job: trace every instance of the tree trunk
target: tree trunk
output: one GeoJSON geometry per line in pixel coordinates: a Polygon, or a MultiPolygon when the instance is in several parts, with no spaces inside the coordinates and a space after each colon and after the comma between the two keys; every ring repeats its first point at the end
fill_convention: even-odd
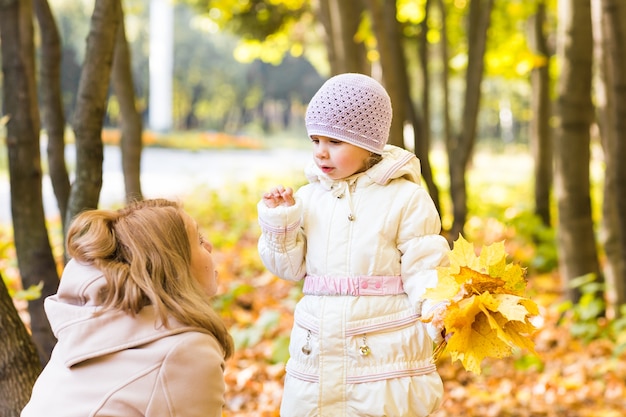
{"type": "Polygon", "coordinates": [[[87,39],[87,46],[84,63],[79,84],[76,112],[74,116],[74,129],[76,141],[76,178],[71,190],[66,219],[68,224],[74,216],[84,210],[97,208],[102,182],[103,145],[101,135],[107,100],[117,31],[122,13],[120,0],[96,0],[91,21],[90,32],[87,39]]]}
{"type": "MultiPolygon", "coordinates": [[[[592,70],[592,43],[591,10],[589,0],[568,0],[558,4],[560,8],[559,22],[563,25],[562,35],[559,39],[558,54],[562,63],[561,74],[558,85],[558,109],[559,121],[555,136],[555,192],[558,204],[558,243],[560,272],[566,283],[587,274],[593,274],[600,280],[600,275],[591,215],[590,178],[590,126],[595,116],[591,98],[592,70]]],[[[570,300],[577,302],[580,297],[580,289],[571,287],[569,294],[570,300]]]]}
{"type": "Polygon", "coordinates": [[[551,110],[549,65],[550,53],[547,43],[547,38],[544,28],[546,21],[546,5],[544,0],[537,5],[537,10],[533,19],[530,41],[536,54],[544,59],[542,63],[531,71],[531,104],[533,116],[531,120],[530,140],[534,162],[534,182],[535,212],[541,219],[544,225],[551,226],[550,199],[553,180],[553,160],[552,141],[550,124],[551,110]]]}
{"type": "Polygon", "coordinates": [[[441,39],[440,44],[441,74],[441,91],[443,110],[442,108],[443,130],[443,139],[448,149],[452,139],[452,126],[450,118],[449,82],[450,76],[449,56],[448,47],[448,37],[447,14],[444,0],[438,0],[437,4],[441,17],[441,39]]]}
{"type": "Polygon", "coordinates": [[[33,386],[41,370],[41,365],[37,350],[30,335],[24,325],[16,309],[5,285],[2,277],[0,274],[0,316],[1,320],[0,331],[0,376],[0,416],[7,417],[18,417],[22,409],[29,400],[33,386]]]}
{"type": "Polygon", "coordinates": [[[452,136],[447,144],[448,150],[450,181],[450,192],[453,204],[453,223],[449,238],[454,241],[463,230],[467,217],[467,193],[465,176],[475,141],[476,136],[478,112],[480,107],[481,85],[484,73],[484,57],[486,48],[487,32],[490,25],[490,21],[494,0],[471,0],[469,6],[468,39],[468,61],[465,82],[465,93],[460,131],[452,136]]]}
{"type": "Polygon", "coordinates": [[[116,40],[112,72],[112,79],[113,89],[119,101],[121,120],[121,141],[122,167],[124,175],[126,202],[142,199],[140,176],[140,168],[142,145],[142,121],[135,104],[134,82],[132,76],[130,53],[125,31],[124,17],[122,8],[120,9],[119,25],[116,40]]]}
{"type": "MultiPolygon", "coordinates": [[[[441,213],[439,190],[434,179],[430,162],[431,125],[430,122],[431,117],[430,104],[430,91],[429,52],[427,35],[429,27],[429,11],[433,3],[431,0],[427,0],[425,6],[425,13],[419,40],[419,52],[418,50],[420,68],[422,79],[422,117],[420,117],[419,112],[416,105],[414,105],[409,94],[408,98],[409,104],[408,111],[412,121],[414,133],[414,146],[416,155],[420,158],[422,167],[422,174],[430,195],[438,212],[441,213]]],[[[406,91],[410,93],[410,88],[406,91]]]]}
{"type": "Polygon", "coordinates": [[[326,42],[331,75],[347,72],[357,72],[367,74],[371,74],[371,66],[367,59],[364,43],[354,41],[359,26],[364,8],[361,0],[321,0],[319,3],[318,18],[325,30],[326,36],[326,42]]]}
{"type": "Polygon", "coordinates": [[[51,351],[56,343],[43,309],[43,298],[56,292],[58,285],[58,276],[54,259],[47,232],[43,206],[42,183],[42,174],[39,144],[39,119],[34,70],[33,15],[32,4],[28,1],[13,1],[0,8],[0,42],[2,51],[4,112],[9,116],[6,140],[8,151],[12,218],[15,244],[19,270],[24,287],[29,287],[43,282],[42,298],[29,302],[29,310],[32,334],[37,347],[42,364],[47,363],[51,351]]]}
{"type": "Polygon", "coordinates": [[[598,91],[599,122],[606,166],[605,173],[602,230],[602,241],[607,260],[604,270],[605,277],[608,285],[606,297],[614,315],[620,315],[620,306],[626,304],[626,220],[619,213],[626,213],[626,168],[623,163],[626,151],[626,77],[626,4],[619,0],[597,0],[592,2],[594,8],[594,28],[598,29],[596,37],[599,51],[596,55],[599,59],[600,76],[596,91],[598,91]]]}
{"type": "Polygon", "coordinates": [[[377,48],[380,55],[383,83],[391,99],[393,110],[393,116],[388,143],[404,148],[404,140],[403,136],[404,124],[407,118],[407,101],[410,97],[408,85],[408,77],[406,71],[406,61],[403,53],[398,24],[396,17],[396,8],[395,1],[373,0],[368,0],[368,9],[371,16],[373,29],[377,42],[377,48]]]}
{"type": "Polygon", "coordinates": [[[62,224],[66,220],[63,215],[66,211],[70,192],[70,184],[69,177],[65,162],[65,140],[64,136],[66,124],[62,100],[61,83],[61,42],[56,22],[47,0],[34,0],[35,11],[41,34],[41,64],[39,68],[39,76],[41,88],[41,100],[40,105],[42,112],[43,126],[46,131],[48,139],[47,148],[48,170],[61,218],[62,224]]]}

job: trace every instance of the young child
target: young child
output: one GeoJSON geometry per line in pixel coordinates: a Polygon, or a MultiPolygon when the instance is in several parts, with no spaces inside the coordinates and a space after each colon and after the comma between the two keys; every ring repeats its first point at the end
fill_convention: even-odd
{"type": "Polygon", "coordinates": [[[118,211],[102,210],[85,211],[77,216],[68,230],[67,249],[72,259],[65,267],[57,294],[45,300],[45,309],[58,342],[47,365],[36,383],[30,400],[20,416],[82,417],[89,416],[175,416],[220,417],[224,401],[224,361],[232,354],[233,344],[225,325],[210,305],[210,297],[216,293],[217,284],[211,244],[202,237],[194,220],[175,202],[156,199],[138,202],[118,211]]]}
{"type": "Polygon", "coordinates": [[[428,328],[419,319],[429,308],[422,297],[425,289],[436,285],[436,267],[447,263],[448,243],[440,234],[440,218],[427,191],[420,186],[420,165],[414,154],[387,144],[392,115],[390,97],[378,82],[366,75],[347,73],[330,78],[312,98],[306,113],[306,127],[313,144],[313,163],[305,171],[309,182],[294,195],[292,189],[279,186],[266,193],[257,206],[262,233],[258,244],[261,258],[270,271],[283,279],[303,282],[303,297],[296,306],[280,416],[394,416],[426,416],[435,410],[441,402],[443,386],[432,359],[433,340],[440,336],[440,329],[428,328]]]}

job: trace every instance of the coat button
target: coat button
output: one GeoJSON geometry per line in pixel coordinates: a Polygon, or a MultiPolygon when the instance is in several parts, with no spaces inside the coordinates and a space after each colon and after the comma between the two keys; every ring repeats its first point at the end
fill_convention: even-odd
{"type": "Polygon", "coordinates": [[[359,348],[359,352],[361,356],[368,356],[371,352],[371,350],[369,346],[365,345],[361,345],[359,348]]]}
{"type": "Polygon", "coordinates": [[[367,282],[363,282],[361,285],[361,288],[366,289],[368,288],[368,284],[367,282]]]}

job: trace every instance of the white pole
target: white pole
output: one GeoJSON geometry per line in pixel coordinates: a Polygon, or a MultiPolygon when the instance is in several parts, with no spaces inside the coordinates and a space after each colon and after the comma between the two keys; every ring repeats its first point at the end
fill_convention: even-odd
{"type": "Polygon", "coordinates": [[[150,34],[149,69],[149,126],[151,130],[161,132],[172,130],[173,120],[172,114],[173,90],[173,47],[174,9],[170,0],[150,0],[150,34]]]}

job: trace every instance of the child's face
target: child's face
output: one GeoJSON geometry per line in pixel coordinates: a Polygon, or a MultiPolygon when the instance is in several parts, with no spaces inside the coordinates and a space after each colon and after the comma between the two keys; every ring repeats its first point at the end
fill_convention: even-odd
{"type": "Polygon", "coordinates": [[[369,151],[346,142],[323,136],[315,136],[311,138],[314,149],[314,158],[317,165],[328,177],[335,180],[345,178],[350,176],[365,169],[365,162],[371,156],[369,151]]]}

